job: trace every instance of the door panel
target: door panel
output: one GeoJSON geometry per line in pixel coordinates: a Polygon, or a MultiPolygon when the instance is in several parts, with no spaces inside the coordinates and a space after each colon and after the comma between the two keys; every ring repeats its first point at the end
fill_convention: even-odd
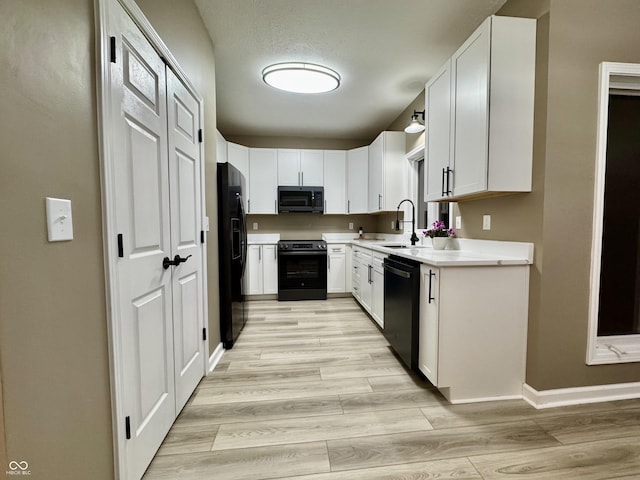
{"type": "Polygon", "coordinates": [[[116,260],[115,274],[117,281],[118,311],[114,312],[117,320],[116,341],[121,353],[122,401],[119,410],[122,416],[118,420],[123,427],[127,416],[130,420],[130,439],[124,440],[124,463],[128,479],[140,478],[153,457],[175,418],[174,364],[171,285],[171,272],[163,270],[162,259],[170,255],[169,183],[167,164],[167,128],[165,66],[161,59],[117,2],[112,2],[113,34],[116,38],[116,63],[110,63],[111,127],[115,140],[110,146],[114,172],[113,185],[114,219],[117,232],[123,235],[123,257],[116,260]]]}
{"type": "Polygon", "coordinates": [[[204,327],[203,300],[202,243],[200,243],[201,219],[201,160],[198,130],[200,123],[199,104],[170,69],[167,71],[168,125],[171,230],[173,250],[172,254],[189,260],[172,268],[173,308],[173,326],[175,357],[175,370],[176,412],[180,411],[205,373],[204,342],[201,331],[204,327]]]}

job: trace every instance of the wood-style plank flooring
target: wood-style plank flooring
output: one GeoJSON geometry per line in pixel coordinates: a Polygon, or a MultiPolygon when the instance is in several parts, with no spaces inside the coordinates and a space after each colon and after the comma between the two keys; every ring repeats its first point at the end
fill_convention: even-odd
{"type": "Polygon", "coordinates": [[[322,301],[292,302],[261,301],[249,303],[250,318],[235,347],[226,353],[213,373],[204,378],[177,420],[147,472],[144,480],[177,479],[253,480],[270,479],[307,480],[481,479],[570,480],[640,479],[640,399],[542,410],[536,410],[523,401],[506,401],[452,406],[427,382],[406,370],[394,355],[379,330],[351,298],[322,301]]]}

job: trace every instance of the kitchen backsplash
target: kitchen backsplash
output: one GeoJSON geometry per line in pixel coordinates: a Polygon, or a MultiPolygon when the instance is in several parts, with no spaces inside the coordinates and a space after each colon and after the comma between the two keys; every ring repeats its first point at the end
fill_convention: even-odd
{"type": "MultiPolygon", "coordinates": [[[[358,235],[358,230],[362,225],[364,233],[398,233],[391,228],[391,224],[396,218],[396,213],[388,213],[373,215],[325,215],[300,213],[292,214],[268,215],[247,215],[247,221],[248,233],[279,233],[281,239],[300,239],[304,240],[320,238],[322,234],[327,232],[338,233],[347,233],[352,232],[355,239],[358,235]],[[258,230],[253,229],[253,223],[258,223],[258,230]],[[349,223],[353,223],[353,230],[349,230],[349,223]]],[[[402,211],[399,218],[402,219],[402,211]]]]}

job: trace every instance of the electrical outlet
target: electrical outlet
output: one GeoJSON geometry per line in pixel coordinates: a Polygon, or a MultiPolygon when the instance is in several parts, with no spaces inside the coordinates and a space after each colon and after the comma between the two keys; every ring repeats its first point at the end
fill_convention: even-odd
{"type": "Polygon", "coordinates": [[[483,230],[491,230],[491,215],[483,215],[483,230]]]}
{"type": "Polygon", "coordinates": [[[257,222],[253,222],[253,230],[258,230],[258,224],[257,222]]]}
{"type": "Polygon", "coordinates": [[[455,219],[455,228],[458,229],[462,228],[461,225],[461,216],[456,216],[455,219]]]}
{"type": "Polygon", "coordinates": [[[395,230],[395,221],[391,221],[391,229],[394,230],[395,230]]]}
{"type": "Polygon", "coordinates": [[[348,226],[349,230],[353,230],[354,229],[354,225],[353,222],[349,222],[348,226]]]}

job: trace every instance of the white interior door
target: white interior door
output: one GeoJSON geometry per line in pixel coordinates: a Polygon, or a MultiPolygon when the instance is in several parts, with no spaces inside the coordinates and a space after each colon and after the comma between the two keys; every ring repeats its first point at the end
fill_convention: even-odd
{"type": "Polygon", "coordinates": [[[203,285],[201,229],[201,159],[198,133],[200,122],[199,104],[171,70],[167,68],[167,86],[170,202],[172,253],[171,258],[178,256],[186,261],[169,268],[172,272],[174,353],[176,412],[180,411],[204,374],[203,301],[203,285]]]}
{"type": "Polygon", "coordinates": [[[174,370],[171,270],[163,270],[163,258],[171,255],[167,129],[165,67],[160,57],[117,2],[112,2],[112,34],[115,38],[115,63],[110,62],[111,126],[115,140],[111,146],[114,176],[115,223],[122,245],[115,263],[115,274],[117,278],[117,332],[114,341],[121,354],[122,403],[119,409],[123,417],[117,420],[126,424],[127,438],[124,442],[124,463],[129,480],[141,477],[176,416],[174,370]]]}

